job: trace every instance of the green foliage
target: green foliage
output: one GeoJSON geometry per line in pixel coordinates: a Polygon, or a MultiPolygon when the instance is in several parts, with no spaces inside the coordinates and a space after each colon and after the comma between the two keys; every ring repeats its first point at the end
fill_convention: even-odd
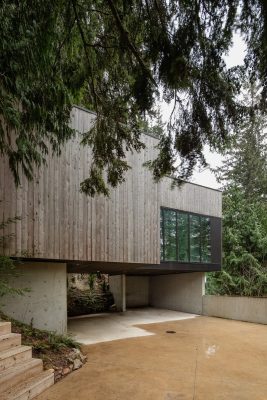
{"type": "Polygon", "coordinates": [[[112,306],[114,302],[113,296],[102,283],[98,290],[94,289],[84,290],[80,290],[77,288],[68,288],[68,316],[91,314],[89,313],[97,313],[107,311],[109,310],[110,306],[112,306]]]}
{"type": "Polygon", "coordinates": [[[262,83],[262,97],[260,105],[262,112],[266,111],[267,12],[265,3],[260,0],[215,2],[208,0],[194,1],[184,0],[166,1],[120,0],[56,0],[49,3],[43,0],[29,1],[2,0],[0,10],[0,98],[0,154],[7,156],[17,184],[23,172],[29,179],[33,177],[33,168],[42,164],[48,151],[60,152],[60,146],[74,134],[68,124],[72,103],[81,104],[96,112],[96,120],[92,130],[84,135],[83,144],[92,147],[93,163],[87,179],[81,183],[81,190],[92,196],[101,193],[108,195],[110,186],[115,186],[123,181],[125,173],[129,167],[125,160],[125,151],[140,151],[143,147],[140,135],[142,128],[142,115],[152,113],[161,92],[165,101],[174,105],[169,123],[159,142],[159,158],[150,164],[156,179],[168,174],[175,174],[178,182],[189,177],[198,161],[204,166],[203,145],[208,144],[214,149],[220,149],[224,144],[231,127],[238,125],[246,111],[237,102],[241,68],[227,69],[223,58],[231,46],[234,32],[238,31],[243,37],[247,45],[245,68],[252,78],[262,83]]]}
{"type": "Polygon", "coordinates": [[[74,339],[69,336],[65,335],[61,335],[53,333],[54,332],[49,332],[47,338],[47,348],[51,349],[56,351],[63,347],[76,348],[80,348],[80,344],[74,340],[74,339]]]}
{"type": "Polygon", "coordinates": [[[95,283],[97,278],[97,274],[93,273],[89,273],[91,274],[88,274],[88,282],[90,290],[92,291],[94,288],[95,283]]]}
{"type": "Polygon", "coordinates": [[[14,224],[21,219],[17,216],[13,218],[9,218],[1,222],[0,223],[0,298],[6,295],[10,294],[23,295],[27,289],[18,289],[14,287],[11,282],[14,278],[19,276],[20,274],[17,268],[16,269],[15,261],[10,258],[4,254],[4,250],[8,243],[8,242],[14,235],[14,233],[4,234],[4,229],[8,227],[10,224],[14,224]]]}
{"type": "Polygon", "coordinates": [[[58,351],[63,348],[80,348],[80,344],[71,337],[67,335],[63,335],[57,334],[53,332],[42,330],[36,329],[29,325],[25,324],[13,319],[8,317],[0,312],[0,318],[4,321],[11,321],[12,325],[12,330],[21,334],[22,336],[22,341],[24,345],[32,346],[34,350],[38,352],[42,352],[46,350],[58,351]]]}
{"type": "Polygon", "coordinates": [[[60,1],[54,2],[52,7],[48,6],[44,1],[30,2],[1,1],[0,14],[0,33],[1,37],[0,50],[1,55],[0,62],[1,75],[0,84],[0,95],[1,99],[0,108],[1,119],[0,128],[0,154],[8,154],[9,164],[18,185],[20,181],[20,166],[23,173],[30,179],[32,178],[34,165],[41,166],[50,147],[55,151],[59,151],[59,145],[71,136],[72,130],[68,127],[68,123],[71,107],[73,101],[74,83],[71,78],[75,69],[74,57],[70,57],[70,42],[66,47],[62,41],[64,35],[66,40],[64,22],[68,17],[68,8],[62,9],[60,1]],[[73,73],[67,72],[73,68],[73,73]]]}
{"type": "Polygon", "coordinates": [[[163,122],[161,113],[159,108],[153,112],[149,118],[144,118],[141,122],[141,129],[144,133],[152,136],[159,139],[164,135],[165,127],[166,124],[163,122]]]}
{"type": "Polygon", "coordinates": [[[14,287],[10,283],[10,281],[14,278],[19,276],[20,275],[17,269],[13,260],[6,256],[1,256],[0,254],[0,298],[6,295],[11,294],[23,295],[26,289],[18,289],[14,287]]]}
{"type": "Polygon", "coordinates": [[[267,205],[265,202],[253,200],[253,202],[249,202],[244,193],[239,189],[235,188],[231,188],[224,194],[223,205],[223,268],[221,272],[211,273],[207,274],[207,291],[209,294],[232,295],[255,296],[267,296],[267,205]]]}
{"type": "Polygon", "coordinates": [[[210,294],[225,294],[253,296],[267,296],[267,165],[266,118],[260,113],[259,98],[257,94],[257,88],[253,85],[249,85],[244,102],[244,107],[250,110],[249,117],[245,119],[239,130],[233,135],[232,146],[228,151],[222,166],[218,170],[220,180],[224,183],[223,204],[223,267],[222,272],[208,274],[207,283],[207,289],[210,294]]]}
{"type": "Polygon", "coordinates": [[[259,88],[254,84],[248,84],[244,84],[246,90],[243,102],[243,107],[247,109],[247,116],[243,121],[240,127],[231,138],[231,147],[227,149],[226,156],[222,167],[217,170],[217,176],[220,182],[224,184],[225,189],[234,185],[244,191],[244,196],[251,201],[257,199],[267,200],[267,145],[266,136],[267,120],[266,116],[261,113],[260,104],[261,99],[259,93],[259,88]]]}

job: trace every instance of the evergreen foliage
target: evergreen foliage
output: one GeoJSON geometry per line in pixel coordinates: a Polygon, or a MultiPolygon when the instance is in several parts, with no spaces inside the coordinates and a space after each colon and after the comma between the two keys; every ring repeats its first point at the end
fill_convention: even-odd
{"type": "Polygon", "coordinates": [[[159,158],[150,164],[156,179],[172,174],[179,180],[189,178],[197,161],[204,165],[203,146],[208,143],[213,149],[219,149],[224,144],[231,127],[238,125],[246,110],[239,106],[235,99],[240,87],[239,80],[241,70],[237,68],[227,70],[223,57],[231,46],[234,31],[238,31],[247,43],[245,67],[252,79],[262,83],[261,111],[266,112],[267,70],[267,6],[263,0],[218,0],[177,0],[168,2],[160,0],[56,0],[49,2],[42,0],[2,0],[0,10],[0,155],[8,155],[10,167],[18,185],[22,172],[32,179],[34,165],[40,166],[50,148],[58,154],[61,145],[74,134],[68,124],[72,103],[78,103],[96,112],[96,121],[91,131],[84,135],[83,144],[92,147],[93,163],[86,180],[81,183],[81,190],[90,195],[101,193],[108,195],[108,186],[115,186],[123,180],[125,171],[129,168],[125,159],[125,150],[140,151],[144,146],[141,140],[142,115],[152,111],[161,91],[165,101],[174,103],[173,112],[166,130],[159,143],[159,158]]]}
{"type": "Polygon", "coordinates": [[[246,90],[243,101],[243,107],[247,109],[247,116],[244,118],[240,127],[236,134],[232,135],[231,142],[231,147],[227,149],[226,156],[222,167],[217,170],[217,179],[224,185],[224,189],[230,188],[234,185],[243,191],[246,198],[250,200],[257,199],[267,200],[267,137],[266,133],[267,127],[267,121],[266,116],[261,113],[260,104],[259,88],[254,84],[244,84],[246,90]]]}
{"type": "Polygon", "coordinates": [[[249,201],[242,190],[234,187],[227,190],[223,197],[223,264],[222,271],[214,273],[207,273],[207,285],[206,289],[208,294],[230,295],[253,296],[267,296],[267,204],[258,200],[249,201]]]}
{"type": "Polygon", "coordinates": [[[223,203],[223,267],[221,272],[207,274],[207,291],[211,294],[220,294],[254,296],[267,296],[267,167],[266,118],[254,106],[258,99],[255,86],[250,86],[244,104],[250,111],[250,118],[245,120],[240,129],[234,136],[232,145],[222,166],[218,171],[220,179],[224,184],[223,203]]]}
{"type": "Polygon", "coordinates": [[[12,234],[6,235],[4,233],[4,228],[11,224],[15,223],[21,218],[17,217],[13,217],[15,218],[10,218],[0,223],[0,298],[6,295],[11,294],[18,294],[22,295],[27,289],[18,289],[12,286],[11,282],[13,278],[19,276],[19,272],[16,267],[15,262],[8,256],[4,255],[4,251],[5,247],[10,239],[13,235],[12,234]]]}

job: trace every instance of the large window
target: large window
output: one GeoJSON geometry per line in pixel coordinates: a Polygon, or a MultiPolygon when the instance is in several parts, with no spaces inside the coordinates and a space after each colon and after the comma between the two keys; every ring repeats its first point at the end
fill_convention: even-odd
{"type": "Polygon", "coordinates": [[[211,263],[211,239],[210,218],[205,216],[196,215],[169,209],[161,208],[161,221],[160,225],[161,237],[161,261],[177,261],[184,262],[207,263],[211,263]]]}

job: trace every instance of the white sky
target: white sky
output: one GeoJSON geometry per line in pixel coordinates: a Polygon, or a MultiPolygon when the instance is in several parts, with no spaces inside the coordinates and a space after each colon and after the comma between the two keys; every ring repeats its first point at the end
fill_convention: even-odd
{"type": "MultiPolygon", "coordinates": [[[[245,43],[239,35],[235,34],[233,40],[233,45],[225,59],[228,68],[238,65],[242,64],[244,59],[245,49],[245,43]]],[[[200,171],[197,167],[191,179],[191,181],[196,183],[202,185],[217,189],[220,187],[214,175],[209,168],[200,171]]],[[[209,149],[207,145],[204,151],[207,161],[211,168],[214,168],[220,165],[222,158],[220,154],[213,152],[212,153],[209,149]]],[[[170,114],[172,108],[171,105],[167,105],[166,103],[162,103],[161,108],[163,116],[163,121],[167,121],[170,114]]]]}

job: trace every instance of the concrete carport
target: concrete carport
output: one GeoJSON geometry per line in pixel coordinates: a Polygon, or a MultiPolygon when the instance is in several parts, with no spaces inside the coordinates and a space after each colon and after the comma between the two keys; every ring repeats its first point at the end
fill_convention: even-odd
{"type": "MultiPolygon", "coordinates": [[[[17,264],[21,275],[10,282],[17,288],[27,288],[31,290],[20,297],[10,295],[3,298],[3,311],[8,315],[18,320],[32,325],[37,328],[53,331],[63,334],[67,332],[67,273],[69,269],[67,263],[49,262],[32,262],[24,261],[17,264]]],[[[204,292],[204,272],[199,272],[188,273],[146,276],[142,275],[110,275],[110,289],[114,296],[118,311],[122,311],[136,307],[152,307],[202,315],[202,296],[204,292]]]]}
{"type": "Polygon", "coordinates": [[[205,292],[205,274],[202,272],[196,272],[192,273],[188,273],[148,276],[116,275],[109,276],[110,289],[113,294],[118,310],[124,311],[128,308],[135,307],[149,306],[197,314],[202,314],[202,297],[205,292]]]}
{"type": "Polygon", "coordinates": [[[68,322],[68,332],[76,338],[76,340],[84,344],[90,344],[134,337],[145,336],[153,334],[143,329],[141,325],[171,321],[176,321],[190,318],[194,318],[197,314],[202,314],[202,296],[204,293],[204,273],[190,273],[188,274],[177,274],[153,276],[139,276],[115,275],[109,277],[110,290],[113,294],[115,303],[118,311],[116,312],[70,318],[68,322]]]}

